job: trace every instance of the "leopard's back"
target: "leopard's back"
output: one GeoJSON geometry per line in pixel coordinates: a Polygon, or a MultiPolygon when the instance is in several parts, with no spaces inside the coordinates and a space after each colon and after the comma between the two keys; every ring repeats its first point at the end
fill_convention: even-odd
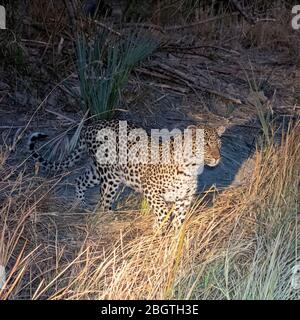
{"type": "MultiPolygon", "coordinates": [[[[146,133],[146,141],[141,148],[136,148],[141,151],[140,156],[144,155],[145,162],[133,161],[134,157],[125,157],[126,162],[122,162],[123,146],[127,150],[135,146],[135,142],[127,139],[131,130],[141,129],[131,123],[121,123],[126,126],[125,134],[120,134],[120,120],[107,121],[103,120],[85,126],[81,133],[78,145],[73,152],[64,163],[64,168],[72,165],[79,159],[83,152],[87,152],[93,161],[92,167],[87,167],[83,175],[76,179],[76,192],[78,200],[84,203],[85,199],[84,194],[86,189],[100,184],[100,199],[99,206],[104,210],[111,210],[113,201],[119,186],[124,184],[143,194],[156,215],[158,225],[169,215],[169,222],[172,221],[176,227],[181,225],[197,188],[197,176],[201,171],[204,164],[213,167],[219,164],[221,157],[221,143],[220,136],[224,128],[212,128],[208,126],[192,127],[202,129],[204,134],[204,162],[199,164],[187,159],[179,163],[174,161],[175,157],[171,156],[169,162],[160,161],[153,163],[149,160],[149,153],[152,147],[150,136],[146,133]],[[116,154],[114,161],[102,162],[102,156],[106,159],[113,149],[116,154]],[[173,210],[171,214],[169,204],[173,204],[173,210]]],[[[49,167],[56,169],[60,166],[46,161],[35,151],[34,146],[37,139],[33,138],[30,143],[35,158],[49,167]]],[[[163,142],[158,146],[160,154],[164,147],[163,142]]]]}

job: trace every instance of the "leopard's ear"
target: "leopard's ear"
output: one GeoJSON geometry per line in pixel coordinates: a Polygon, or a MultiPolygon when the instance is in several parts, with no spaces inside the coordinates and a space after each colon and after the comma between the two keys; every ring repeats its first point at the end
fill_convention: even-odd
{"type": "Polygon", "coordinates": [[[197,128],[197,126],[193,125],[189,125],[187,128],[187,129],[192,130],[198,129],[197,128]]]}
{"type": "Polygon", "coordinates": [[[220,126],[216,128],[217,133],[220,137],[226,130],[226,127],[224,126],[220,126]]]}
{"type": "Polygon", "coordinates": [[[187,130],[193,134],[195,134],[197,131],[198,127],[194,125],[189,125],[187,128],[187,130]]]}

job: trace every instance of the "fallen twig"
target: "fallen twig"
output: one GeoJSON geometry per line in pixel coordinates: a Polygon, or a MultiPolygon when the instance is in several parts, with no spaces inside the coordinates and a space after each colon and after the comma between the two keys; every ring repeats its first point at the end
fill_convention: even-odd
{"type": "Polygon", "coordinates": [[[206,48],[210,48],[223,51],[232,54],[240,55],[241,54],[237,51],[231,49],[227,49],[222,47],[209,45],[191,46],[176,46],[168,45],[170,46],[166,46],[163,48],[169,50],[174,51],[172,50],[177,51],[193,50],[206,48]]]}
{"type": "Polygon", "coordinates": [[[176,26],[166,27],[165,30],[168,31],[180,30],[188,28],[190,28],[203,24],[215,21],[223,18],[230,17],[236,15],[238,15],[238,13],[232,13],[230,14],[226,14],[210,18],[186,25],[180,26],[176,26]]]}
{"type": "Polygon", "coordinates": [[[65,7],[66,7],[69,18],[70,24],[72,31],[73,36],[75,36],[77,32],[76,17],[76,5],[74,2],[74,0],[64,0],[65,7]]]}
{"type": "Polygon", "coordinates": [[[240,99],[236,98],[233,97],[229,95],[212,89],[204,85],[199,85],[197,82],[198,79],[184,73],[179,70],[162,63],[156,62],[156,66],[163,70],[164,71],[166,71],[178,80],[185,84],[189,87],[195,92],[195,88],[196,89],[210,93],[218,96],[222,98],[233,102],[237,104],[241,104],[242,103],[240,99]]]}
{"type": "Polygon", "coordinates": [[[230,1],[233,5],[245,19],[249,24],[253,25],[255,24],[255,20],[248,14],[243,10],[240,4],[237,0],[230,0],[230,1]]]}
{"type": "Polygon", "coordinates": [[[64,119],[72,123],[77,123],[77,121],[66,116],[53,110],[52,110],[45,108],[44,109],[44,110],[57,116],[60,118],[64,119]]]}
{"type": "Polygon", "coordinates": [[[164,84],[150,83],[149,85],[158,87],[162,89],[166,89],[174,91],[178,93],[178,92],[182,94],[186,94],[188,91],[188,90],[181,87],[168,85],[169,84],[164,84]]]}
{"type": "Polygon", "coordinates": [[[124,22],[123,27],[127,28],[125,27],[138,27],[147,29],[151,29],[159,31],[164,34],[166,33],[164,29],[160,26],[148,23],[125,23],[124,22]]]}
{"type": "MultiPolygon", "coordinates": [[[[135,70],[140,73],[158,78],[163,80],[172,81],[172,78],[169,76],[161,74],[162,73],[153,72],[143,68],[139,68],[135,70]]],[[[152,83],[149,85],[155,86],[166,89],[169,89],[178,92],[185,94],[187,91],[188,90],[181,87],[168,85],[169,84],[163,84],[159,83],[159,84],[152,83]]]]}
{"type": "Polygon", "coordinates": [[[110,27],[102,23],[97,20],[93,20],[93,22],[104,29],[105,29],[114,34],[120,37],[123,35],[120,32],[116,31],[110,27]]]}
{"type": "Polygon", "coordinates": [[[15,134],[14,135],[12,144],[9,149],[14,152],[16,150],[16,146],[18,142],[19,142],[21,138],[20,133],[22,130],[22,128],[18,128],[15,134]]]}

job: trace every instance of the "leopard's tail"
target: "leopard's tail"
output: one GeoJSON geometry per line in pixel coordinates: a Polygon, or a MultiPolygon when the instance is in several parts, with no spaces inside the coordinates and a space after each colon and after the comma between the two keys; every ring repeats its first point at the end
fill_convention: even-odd
{"type": "Polygon", "coordinates": [[[32,154],[32,157],[43,167],[50,171],[57,171],[67,169],[73,166],[77,162],[81,159],[86,152],[86,147],[85,140],[81,135],[75,148],[67,157],[67,158],[60,162],[51,161],[42,156],[37,150],[36,152],[35,146],[37,142],[43,140],[49,136],[41,132],[36,132],[31,134],[28,141],[28,146],[29,150],[32,154]]]}

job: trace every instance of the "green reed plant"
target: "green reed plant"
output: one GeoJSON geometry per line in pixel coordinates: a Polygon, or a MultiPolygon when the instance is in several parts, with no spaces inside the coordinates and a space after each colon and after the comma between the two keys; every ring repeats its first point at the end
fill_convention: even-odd
{"type": "Polygon", "coordinates": [[[88,41],[84,35],[79,35],[76,45],[78,74],[79,78],[82,104],[85,110],[89,110],[92,116],[103,119],[109,119],[114,116],[114,112],[120,100],[120,95],[122,88],[126,85],[130,73],[136,65],[147,58],[158,48],[159,42],[146,36],[141,34],[138,30],[125,37],[120,37],[116,39],[111,39],[108,32],[104,32],[100,34],[92,41],[88,41]]]}

